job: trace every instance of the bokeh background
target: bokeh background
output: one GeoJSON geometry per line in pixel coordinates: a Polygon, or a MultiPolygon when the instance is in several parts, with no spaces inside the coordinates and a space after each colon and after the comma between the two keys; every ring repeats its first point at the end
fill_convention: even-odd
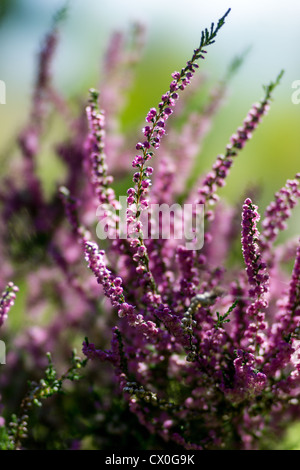
{"type": "MultiPolygon", "coordinates": [[[[145,0],[70,0],[68,16],[62,28],[60,44],[54,65],[54,78],[57,88],[69,98],[77,96],[87,97],[89,88],[97,85],[101,76],[101,60],[112,33],[117,30],[127,30],[134,20],[142,22],[147,27],[147,41],[144,57],[137,70],[137,75],[132,87],[123,119],[125,128],[136,126],[137,140],[140,134],[140,125],[149,108],[156,105],[169,83],[171,73],[183,65],[199,42],[201,30],[217,20],[231,7],[231,12],[214,46],[210,48],[206,61],[201,64],[213,83],[223,77],[232,58],[248,50],[247,56],[242,67],[230,83],[230,91],[226,103],[216,117],[214,126],[196,163],[197,170],[201,171],[208,168],[218,153],[222,153],[230,136],[241,123],[252,103],[261,98],[263,91],[261,86],[275,79],[281,69],[286,71],[276,94],[270,113],[236,162],[227,184],[220,194],[232,201],[249,185],[260,184],[262,188],[258,201],[262,212],[276,190],[299,170],[300,125],[300,105],[292,103],[292,83],[300,78],[299,50],[300,38],[300,2],[296,0],[277,2],[270,0],[215,0],[211,2],[200,0],[154,0],[150,2],[145,0]]],[[[17,130],[25,120],[29,107],[36,69],[36,58],[43,36],[50,26],[53,15],[65,2],[60,0],[1,0],[0,44],[1,58],[0,78],[6,82],[7,104],[0,106],[1,139],[0,146],[1,155],[5,155],[17,130]]],[[[41,170],[50,177],[55,171],[55,158],[45,157],[41,170]],[[51,172],[47,166],[50,160],[51,172]]],[[[296,230],[299,210],[291,221],[291,230],[296,230]]]]}

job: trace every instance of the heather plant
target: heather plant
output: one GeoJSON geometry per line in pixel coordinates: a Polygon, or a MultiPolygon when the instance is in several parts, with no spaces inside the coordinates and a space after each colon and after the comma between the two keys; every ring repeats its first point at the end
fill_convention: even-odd
{"type": "Polygon", "coordinates": [[[224,186],[233,164],[269,110],[274,90],[279,85],[283,72],[264,89],[262,99],[254,104],[207,174],[201,175],[190,188],[188,179],[215,114],[223,103],[230,78],[243,60],[236,58],[201,110],[189,106],[205,79],[198,67],[224,26],[229,10],[218,22],[202,32],[199,45],[183,68],[173,73],[170,85],[158,104],[149,110],[138,143],[122,131],[119,121],[124,104],[124,90],[129,90],[144,42],[144,29],[135,25],[129,44],[124,33],[114,34],[108,48],[98,92],[93,87],[75,111],[52,85],[51,68],[64,11],[58,14],[40,52],[30,116],[16,140],[18,158],[12,159],[2,182],[0,227],[2,268],[0,278],[4,290],[0,300],[0,327],[8,348],[0,379],[1,386],[0,449],[6,449],[136,449],[260,449],[275,446],[288,427],[299,419],[300,250],[299,239],[280,242],[278,236],[283,231],[300,195],[300,173],[287,181],[261,216],[253,196],[246,194],[234,208],[219,200],[218,189],[224,186]],[[47,125],[54,112],[65,122],[66,138],[53,145],[64,168],[51,194],[46,195],[37,168],[47,125]],[[191,207],[191,233],[174,236],[183,223],[174,208],[191,207]],[[24,313],[17,331],[10,325],[17,311],[14,304],[21,297],[24,313]],[[152,224],[156,206],[166,209],[152,224]],[[199,226],[204,223],[203,243],[199,243],[199,226]],[[119,197],[126,184],[125,204],[119,197]],[[231,257],[239,241],[239,256],[231,257]],[[168,218],[167,207],[174,209],[174,214],[168,218]]]}

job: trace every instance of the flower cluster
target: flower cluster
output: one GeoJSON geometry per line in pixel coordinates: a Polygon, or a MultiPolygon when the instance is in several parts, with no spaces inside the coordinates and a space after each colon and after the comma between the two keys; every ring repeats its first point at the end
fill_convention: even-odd
{"type": "Polygon", "coordinates": [[[300,300],[300,247],[298,246],[296,257],[289,290],[288,305],[288,309],[292,317],[297,317],[297,314],[299,314],[300,300]]]}
{"type": "Polygon", "coordinates": [[[16,297],[16,293],[20,289],[11,282],[9,282],[5,290],[2,294],[0,300],[0,327],[1,327],[7,318],[9,312],[14,303],[16,297]]]}
{"type": "Polygon", "coordinates": [[[256,333],[256,342],[262,343],[263,339],[261,335],[257,334],[257,330],[264,330],[266,326],[264,311],[268,304],[266,298],[269,288],[269,275],[266,269],[267,265],[262,259],[258,247],[259,233],[257,226],[260,216],[257,211],[257,207],[253,205],[251,200],[247,198],[243,206],[242,219],[242,250],[247,272],[248,282],[250,286],[249,293],[250,298],[254,299],[250,306],[248,307],[247,312],[249,319],[256,320],[256,323],[250,323],[249,330],[252,334],[256,333]]]}
{"type": "Polygon", "coordinates": [[[269,276],[266,270],[266,264],[262,261],[257,242],[259,239],[259,233],[257,228],[257,224],[260,218],[260,216],[257,211],[257,207],[253,205],[251,200],[247,198],[243,206],[242,221],[242,249],[247,271],[248,279],[250,285],[253,286],[249,291],[249,295],[255,298],[263,296],[268,289],[268,284],[269,276]]]}
{"type": "Polygon", "coordinates": [[[0,248],[2,263],[0,283],[7,286],[0,299],[0,326],[9,345],[5,373],[1,375],[0,449],[62,448],[67,449],[111,449],[117,440],[121,448],[135,447],[185,450],[270,448],[300,416],[300,252],[299,237],[291,242],[277,240],[300,196],[299,173],[278,191],[264,214],[260,214],[254,196],[242,197],[233,208],[219,199],[218,191],[227,181],[231,167],[269,110],[273,93],[282,75],[265,87],[262,100],[252,106],[243,123],[231,137],[223,155],[218,155],[211,168],[192,188],[186,188],[188,177],[213,118],[223,101],[228,84],[225,80],[215,87],[204,109],[190,112],[190,104],[203,80],[198,62],[205,57],[207,46],[213,44],[229,12],[202,34],[199,46],[182,69],[173,73],[169,88],[146,116],[146,125],[141,123],[143,138],[138,142],[119,130],[118,117],[124,103],[121,90],[129,86],[135,64],[140,56],[142,28],[135,27],[131,49],[127,50],[125,37],[120,33],[113,36],[106,58],[99,93],[92,88],[75,116],[73,108],[55,90],[51,80],[51,61],[58,37],[57,21],[39,57],[39,72],[33,95],[32,117],[17,138],[21,156],[3,183],[0,195],[0,248]],[[171,235],[179,223],[175,217],[157,219],[158,228],[170,228],[170,236],[145,237],[148,222],[144,216],[152,205],[192,204],[192,220],[197,222],[196,206],[203,205],[205,224],[204,245],[200,250],[171,235]],[[37,159],[50,110],[66,117],[67,139],[55,144],[54,149],[64,167],[50,195],[45,196],[42,182],[36,171],[37,159]],[[120,206],[117,197],[126,184],[127,205],[126,220],[127,237],[118,236],[120,206]],[[77,371],[84,366],[82,380],[48,403],[46,399],[62,391],[64,381],[79,379],[77,371]],[[109,227],[106,239],[96,242],[97,216],[109,227]],[[70,349],[82,348],[83,360],[73,353],[70,367],[70,349]],[[188,116],[184,123],[175,117],[178,111],[188,116]],[[22,307],[13,306],[17,289],[22,307]],[[39,414],[31,422],[34,406],[40,407],[39,414]],[[30,376],[30,390],[24,388],[30,376]],[[235,257],[236,241],[240,249],[235,257]]]}

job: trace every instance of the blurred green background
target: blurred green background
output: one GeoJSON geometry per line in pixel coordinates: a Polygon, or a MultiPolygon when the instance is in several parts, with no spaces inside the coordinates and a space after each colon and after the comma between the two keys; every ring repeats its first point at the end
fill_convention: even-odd
{"type": "MultiPolygon", "coordinates": [[[[223,77],[227,67],[232,59],[250,47],[245,63],[230,84],[230,92],[226,104],[219,113],[196,166],[199,171],[208,169],[218,153],[222,153],[230,136],[241,123],[252,103],[261,98],[263,92],[262,85],[274,80],[281,69],[285,69],[285,74],[274,95],[275,99],[269,114],[237,160],[226,186],[220,194],[232,201],[249,185],[259,183],[263,189],[258,202],[262,212],[273,193],[299,170],[300,125],[300,105],[292,104],[292,82],[300,78],[300,66],[298,58],[300,2],[296,0],[288,0],[283,3],[269,0],[249,1],[231,0],[217,0],[210,2],[199,0],[154,0],[150,2],[142,0],[70,0],[68,18],[62,26],[61,40],[54,66],[54,80],[58,89],[70,98],[81,95],[85,99],[91,86],[97,86],[101,70],[101,59],[113,31],[120,29],[126,30],[133,21],[141,21],[147,27],[147,42],[144,59],[139,66],[124,118],[124,126],[136,126],[137,141],[140,135],[140,126],[149,108],[157,105],[161,95],[168,87],[171,73],[183,65],[199,42],[201,30],[220,18],[228,8],[232,9],[225,25],[201,66],[213,83],[223,77]]],[[[0,41],[1,61],[0,78],[6,82],[7,104],[0,106],[1,141],[0,150],[4,156],[17,130],[22,126],[28,112],[36,68],[36,59],[41,42],[51,23],[53,15],[65,2],[58,0],[0,0],[0,41]]],[[[296,229],[299,212],[291,221],[292,231],[296,229]]]]}

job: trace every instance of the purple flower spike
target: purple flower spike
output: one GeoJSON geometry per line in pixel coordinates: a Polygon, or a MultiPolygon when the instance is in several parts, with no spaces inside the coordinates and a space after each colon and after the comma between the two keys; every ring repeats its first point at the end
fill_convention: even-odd
{"type": "Polygon", "coordinates": [[[262,260],[259,248],[259,239],[260,235],[257,227],[257,223],[261,219],[256,207],[249,197],[244,202],[242,214],[242,250],[245,263],[248,280],[250,286],[249,291],[249,295],[253,300],[252,304],[248,307],[247,312],[250,319],[255,319],[257,326],[257,332],[251,323],[245,333],[245,337],[254,338],[257,344],[261,344],[263,342],[258,330],[266,330],[266,325],[264,318],[264,311],[268,305],[267,299],[267,295],[269,291],[269,275],[266,269],[266,263],[262,260]]]}
{"type": "Polygon", "coordinates": [[[260,219],[260,216],[257,210],[257,206],[252,203],[251,199],[247,198],[244,203],[242,214],[242,250],[245,263],[249,283],[251,286],[251,296],[255,297],[259,297],[268,291],[268,286],[269,276],[266,270],[266,264],[262,261],[258,243],[260,234],[257,228],[257,224],[260,219]]]}
{"type": "Polygon", "coordinates": [[[281,231],[286,229],[286,220],[291,216],[291,211],[296,205],[300,197],[300,175],[298,172],[293,180],[288,180],[285,186],[278,191],[275,195],[275,199],[268,206],[265,212],[265,215],[262,224],[261,249],[265,252],[268,257],[268,263],[271,267],[273,263],[272,246],[278,235],[281,231]]]}
{"type": "Polygon", "coordinates": [[[296,255],[295,263],[293,269],[292,275],[289,287],[288,302],[286,307],[289,314],[293,317],[300,318],[300,239],[296,255]]]}

